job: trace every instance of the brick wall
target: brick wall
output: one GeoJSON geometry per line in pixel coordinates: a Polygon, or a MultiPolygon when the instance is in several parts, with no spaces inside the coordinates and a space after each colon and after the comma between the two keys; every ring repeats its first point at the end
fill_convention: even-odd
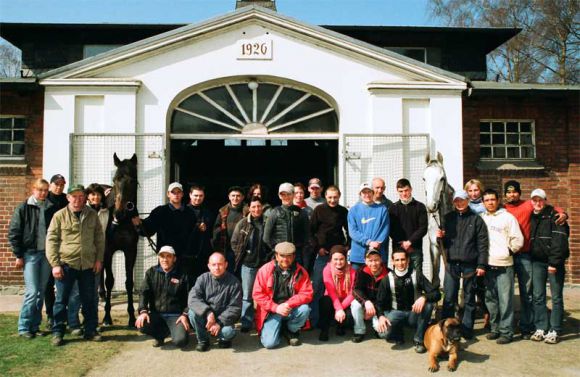
{"type": "Polygon", "coordinates": [[[527,94],[521,91],[507,94],[474,90],[473,96],[464,98],[463,117],[464,180],[476,177],[482,181],[486,187],[501,190],[505,182],[510,179],[518,180],[522,186],[522,198],[527,199],[534,188],[543,188],[547,193],[549,203],[565,208],[570,218],[571,235],[570,239],[571,253],[567,266],[567,280],[571,283],[580,283],[580,125],[579,110],[580,96],[578,91],[539,93],[527,94]],[[545,169],[537,170],[505,170],[491,169],[485,170],[479,167],[479,123],[480,119],[531,119],[535,121],[536,161],[545,169]]]}
{"type": "Polygon", "coordinates": [[[33,180],[42,176],[43,120],[44,92],[35,84],[29,84],[24,87],[2,84],[0,92],[1,115],[24,115],[27,119],[27,127],[25,135],[25,160],[21,163],[0,163],[0,285],[23,285],[22,272],[14,268],[14,257],[7,239],[8,227],[15,207],[31,194],[30,185],[33,180]]]}

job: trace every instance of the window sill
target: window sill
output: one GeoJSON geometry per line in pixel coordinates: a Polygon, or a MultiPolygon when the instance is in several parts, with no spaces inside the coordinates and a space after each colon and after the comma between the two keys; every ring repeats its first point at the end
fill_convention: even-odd
{"type": "Polygon", "coordinates": [[[23,161],[8,161],[4,160],[4,161],[0,159],[0,175],[10,175],[14,176],[21,175],[25,175],[27,172],[28,164],[23,161]]]}
{"type": "Polygon", "coordinates": [[[545,169],[545,167],[536,161],[526,160],[480,160],[476,167],[479,171],[488,170],[511,171],[540,171],[545,169]]]}

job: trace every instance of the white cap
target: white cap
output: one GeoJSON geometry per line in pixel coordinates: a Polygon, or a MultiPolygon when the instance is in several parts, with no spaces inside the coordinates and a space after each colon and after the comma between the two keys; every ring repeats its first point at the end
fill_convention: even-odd
{"type": "Polygon", "coordinates": [[[463,190],[459,190],[454,193],[453,200],[457,199],[468,200],[469,197],[468,196],[467,192],[463,190]]]}
{"type": "Polygon", "coordinates": [[[364,190],[373,190],[371,184],[367,182],[360,184],[359,194],[360,193],[364,190]]]}
{"type": "Polygon", "coordinates": [[[171,192],[176,188],[182,191],[183,193],[183,188],[181,184],[178,182],[172,182],[168,187],[168,188],[167,192],[171,192]]]}
{"type": "Polygon", "coordinates": [[[279,194],[283,192],[287,193],[294,194],[294,187],[291,183],[285,182],[287,183],[282,183],[279,187],[278,194],[279,192],[279,194]]]}
{"type": "Polygon", "coordinates": [[[537,197],[539,197],[545,200],[547,199],[547,196],[544,190],[539,188],[533,190],[530,197],[532,198],[537,197]]]}
{"type": "Polygon", "coordinates": [[[171,246],[167,245],[162,247],[161,248],[158,253],[159,254],[166,253],[174,255],[176,254],[174,248],[171,246]]]}

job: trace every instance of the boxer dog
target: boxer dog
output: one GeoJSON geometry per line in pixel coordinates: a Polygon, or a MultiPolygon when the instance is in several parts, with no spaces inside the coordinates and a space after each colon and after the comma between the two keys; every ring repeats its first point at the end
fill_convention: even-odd
{"type": "Polygon", "coordinates": [[[457,367],[459,346],[459,342],[461,337],[461,326],[459,320],[455,318],[448,318],[438,322],[438,323],[430,326],[426,331],[424,339],[424,344],[428,351],[429,363],[428,371],[435,372],[439,370],[439,364],[437,358],[441,353],[449,353],[448,371],[455,371],[457,367]]]}

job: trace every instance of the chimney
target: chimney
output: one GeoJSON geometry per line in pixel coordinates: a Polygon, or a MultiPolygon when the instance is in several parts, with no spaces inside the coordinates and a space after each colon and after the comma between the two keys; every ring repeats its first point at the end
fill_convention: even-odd
{"type": "Polygon", "coordinates": [[[268,1],[260,0],[237,0],[236,3],[236,9],[251,5],[255,5],[270,9],[274,11],[277,11],[276,7],[275,0],[268,1]]]}

